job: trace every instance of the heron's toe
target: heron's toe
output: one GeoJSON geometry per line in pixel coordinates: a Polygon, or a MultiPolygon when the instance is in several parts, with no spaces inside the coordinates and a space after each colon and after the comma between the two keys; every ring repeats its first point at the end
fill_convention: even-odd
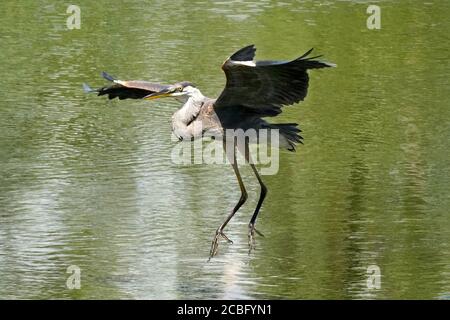
{"type": "Polygon", "coordinates": [[[219,241],[220,237],[221,238],[225,239],[228,243],[233,244],[233,241],[226,236],[223,232],[222,230],[218,229],[213,239],[210,252],[210,256],[208,260],[208,261],[216,255],[218,251],[219,241]]]}
{"type": "Polygon", "coordinates": [[[228,236],[224,234],[224,233],[220,231],[219,234],[222,238],[226,240],[229,244],[233,244],[233,241],[232,240],[228,238],[228,236]]]}
{"type": "Polygon", "coordinates": [[[265,236],[259,231],[255,228],[254,224],[250,223],[249,226],[248,236],[249,254],[250,254],[252,250],[256,249],[256,246],[255,233],[263,237],[265,236]]]}

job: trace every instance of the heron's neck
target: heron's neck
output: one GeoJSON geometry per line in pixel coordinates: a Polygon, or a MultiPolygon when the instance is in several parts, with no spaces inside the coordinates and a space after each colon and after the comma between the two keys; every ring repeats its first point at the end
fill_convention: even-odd
{"type": "Polygon", "coordinates": [[[197,117],[198,113],[199,113],[205,99],[205,97],[198,89],[194,89],[196,90],[188,95],[184,96],[184,100],[178,99],[185,103],[184,104],[181,109],[178,110],[175,114],[177,120],[182,122],[186,124],[190,123],[193,119],[197,117]]]}
{"type": "Polygon", "coordinates": [[[176,97],[177,100],[181,102],[186,103],[189,101],[194,101],[194,102],[198,101],[202,101],[206,98],[205,97],[201,92],[199,89],[195,88],[194,90],[187,95],[180,96],[176,97]]]}

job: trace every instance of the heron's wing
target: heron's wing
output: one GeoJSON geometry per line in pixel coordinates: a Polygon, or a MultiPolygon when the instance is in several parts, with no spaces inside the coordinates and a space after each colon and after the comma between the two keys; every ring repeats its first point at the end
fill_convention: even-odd
{"type": "Polygon", "coordinates": [[[108,95],[108,99],[113,99],[117,97],[121,100],[124,99],[141,99],[146,96],[150,94],[155,92],[159,92],[169,87],[167,86],[158,84],[145,81],[134,80],[128,81],[124,81],[116,79],[110,75],[105,72],[102,72],[102,76],[106,79],[110,81],[114,82],[114,84],[97,89],[92,89],[85,84],[84,88],[86,92],[97,92],[99,96],[104,95],[108,95]]]}
{"type": "Polygon", "coordinates": [[[303,100],[307,94],[308,84],[309,78],[307,72],[308,69],[315,69],[335,66],[335,65],[315,59],[319,57],[307,57],[312,51],[312,49],[300,57],[291,61],[253,61],[255,50],[254,45],[243,48],[227,59],[222,66],[227,78],[226,86],[221,94],[214,104],[216,108],[231,106],[240,106],[248,109],[262,116],[274,116],[280,113],[282,105],[288,105],[296,103],[303,100]]]}

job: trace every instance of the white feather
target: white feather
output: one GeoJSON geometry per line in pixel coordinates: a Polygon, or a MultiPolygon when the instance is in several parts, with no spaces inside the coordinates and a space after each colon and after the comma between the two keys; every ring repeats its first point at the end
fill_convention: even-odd
{"type": "Polygon", "coordinates": [[[254,61],[237,61],[231,60],[229,61],[233,64],[239,65],[243,65],[253,67],[257,66],[256,65],[254,61]]]}

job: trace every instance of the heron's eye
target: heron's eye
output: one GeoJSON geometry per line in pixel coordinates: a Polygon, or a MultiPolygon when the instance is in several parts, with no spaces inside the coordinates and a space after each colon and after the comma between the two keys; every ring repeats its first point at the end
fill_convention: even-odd
{"type": "Polygon", "coordinates": [[[177,90],[181,92],[182,90],[183,92],[183,87],[178,87],[177,90]]]}

